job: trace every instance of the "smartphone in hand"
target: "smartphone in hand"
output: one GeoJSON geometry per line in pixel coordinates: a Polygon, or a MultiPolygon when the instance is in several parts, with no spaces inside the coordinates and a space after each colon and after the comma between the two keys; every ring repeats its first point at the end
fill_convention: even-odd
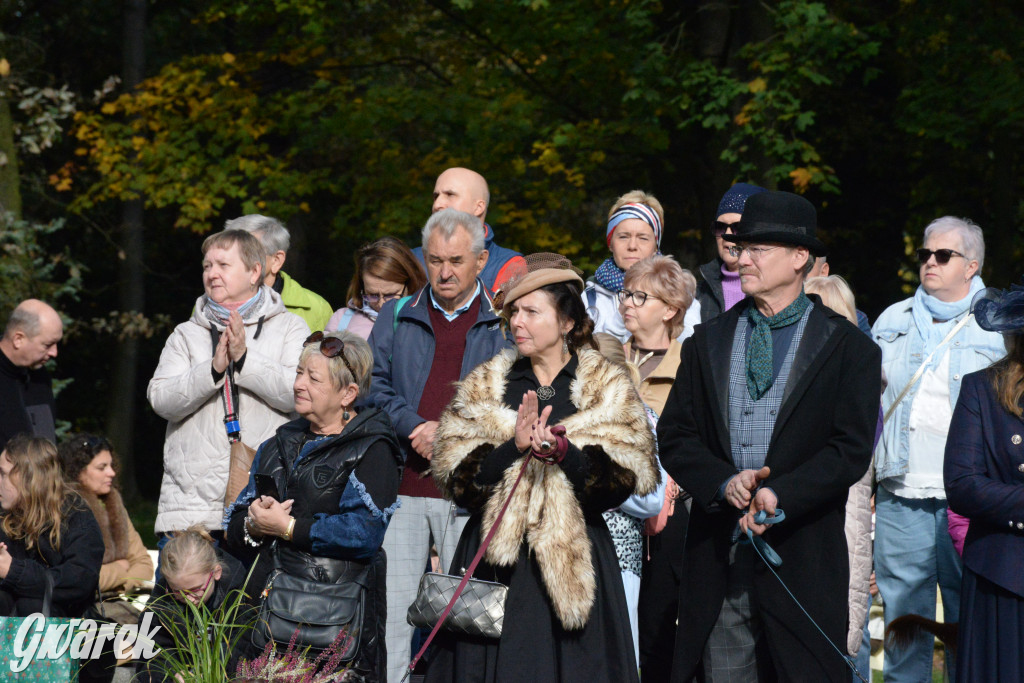
{"type": "Polygon", "coordinates": [[[280,501],[280,497],[275,480],[271,475],[257,473],[255,476],[255,482],[258,496],[268,496],[276,500],[280,501]]]}

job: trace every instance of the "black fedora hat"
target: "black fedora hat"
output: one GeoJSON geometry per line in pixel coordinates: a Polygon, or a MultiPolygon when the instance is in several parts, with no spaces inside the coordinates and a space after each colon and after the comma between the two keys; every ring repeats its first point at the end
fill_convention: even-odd
{"type": "Polygon", "coordinates": [[[725,240],[733,242],[770,242],[807,247],[813,256],[825,256],[827,251],[824,245],[816,236],[816,210],[808,200],[796,194],[780,191],[769,191],[752,195],[747,200],[740,220],[732,226],[733,233],[722,235],[725,240]]]}

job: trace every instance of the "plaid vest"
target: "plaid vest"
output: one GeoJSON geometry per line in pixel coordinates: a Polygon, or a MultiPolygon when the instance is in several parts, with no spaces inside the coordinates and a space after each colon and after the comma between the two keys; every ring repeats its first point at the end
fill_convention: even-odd
{"type": "Polygon", "coordinates": [[[813,304],[811,304],[800,319],[778,375],[767,393],[757,402],[750,397],[746,383],[745,354],[750,323],[747,314],[740,315],[734,336],[730,365],[729,394],[729,424],[731,449],[734,463],[739,470],[760,469],[764,464],[787,381],[813,304]]]}

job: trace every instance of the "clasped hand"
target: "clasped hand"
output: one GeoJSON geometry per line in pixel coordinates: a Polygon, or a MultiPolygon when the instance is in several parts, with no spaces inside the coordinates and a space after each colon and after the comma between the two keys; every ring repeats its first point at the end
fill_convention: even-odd
{"type": "Polygon", "coordinates": [[[770,468],[766,466],[758,470],[743,470],[733,477],[726,485],[724,495],[725,499],[730,505],[746,512],[739,521],[741,531],[745,534],[748,529],[756,535],[762,535],[769,525],[754,523],[754,516],[763,509],[768,516],[774,516],[778,502],[777,498],[771,490],[766,488],[759,488],[761,482],[768,478],[770,474],[770,468]]]}
{"type": "Polygon", "coordinates": [[[229,318],[228,324],[222,332],[213,356],[213,368],[218,374],[226,371],[229,360],[237,362],[246,353],[246,344],[244,323],[237,311],[232,311],[229,318]]]}
{"type": "Polygon", "coordinates": [[[547,423],[552,411],[552,406],[548,406],[538,413],[539,402],[535,391],[527,391],[523,396],[518,412],[515,430],[515,444],[518,450],[522,452],[530,448],[540,453],[547,454],[555,451],[556,437],[547,423]],[[546,442],[547,446],[542,445],[546,442]]]}
{"type": "Polygon", "coordinates": [[[249,517],[251,518],[250,533],[257,536],[274,536],[283,537],[287,531],[290,522],[293,498],[280,502],[269,496],[261,496],[252,502],[248,510],[249,517]]]}

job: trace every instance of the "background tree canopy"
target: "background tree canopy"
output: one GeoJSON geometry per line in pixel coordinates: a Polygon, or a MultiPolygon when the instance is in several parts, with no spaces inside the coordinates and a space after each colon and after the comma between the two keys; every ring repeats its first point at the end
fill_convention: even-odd
{"type": "MultiPolygon", "coordinates": [[[[145,404],[144,390],[171,322],[184,321],[200,291],[199,245],[203,235],[242,213],[261,212],[286,220],[295,237],[285,270],[341,307],[357,245],[386,233],[414,241],[428,214],[434,179],[447,166],[466,165],[490,181],[493,200],[488,216],[501,244],[524,251],[559,250],[590,272],[605,256],[603,218],[613,198],[634,187],[653,191],[666,206],[665,250],[693,269],[711,256],[709,225],[722,192],[737,179],[805,194],[816,204],[833,271],[847,276],[871,317],[917,285],[911,251],[929,220],[947,214],[971,217],[984,228],[989,250],[984,272],[990,284],[1005,286],[1019,275],[1022,215],[1019,144],[1023,123],[1021,5],[990,0],[929,2],[780,1],[520,0],[232,0],[122,3],[0,0],[0,203],[34,225],[64,218],[63,229],[39,232],[48,253],[74,256],[76,281],[60,305],[75,321],[56,371],[74,380],[60,397],[59,414],[79,427],[110,432],[146,495],[157,491],[163,424],[145,404]]],[[[3,306],[9,309],[19,288],[5,286],[3,306]]],[[[67,284],[51,269],[55,287],[67,284]]]]}

